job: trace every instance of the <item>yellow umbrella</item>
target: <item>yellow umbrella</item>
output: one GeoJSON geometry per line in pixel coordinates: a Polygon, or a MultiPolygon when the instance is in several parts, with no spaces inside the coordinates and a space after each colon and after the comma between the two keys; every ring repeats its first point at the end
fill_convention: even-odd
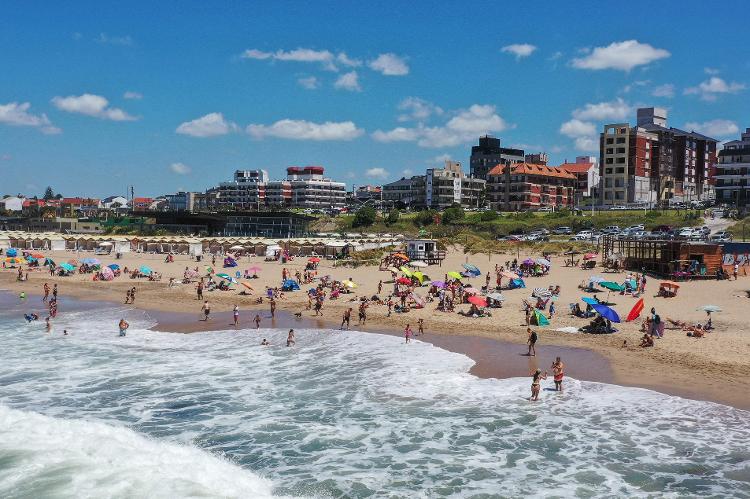
{"type": "Polygon", "coordinates": [[[452,271],[447,273],[447,276],[454,279],[458,279],[459,280],[463,278],[463,277],[460,273],[455,271],[452,271]]]}
{"type": "Polygon", "coordinates": [[[341,283],[345,286],[351,288],[355,288],[358,286],[353,281],[347,280],[345,280],[341,283]]]}
{"type": "Polygon", "coordinates": [[[411,270],[404,266],[401,266],[399,270],[404,273],[407,277],[411,277],[413,274],[411,270]]]}
{"type": "Polygon", "coordinates": [[[423,281],[425,277],[423,273],[419,271],[414,271],[416,272],[413,272],[412,276],[418,279],[420,283],[420,284],[424,282],[423,281]]]}

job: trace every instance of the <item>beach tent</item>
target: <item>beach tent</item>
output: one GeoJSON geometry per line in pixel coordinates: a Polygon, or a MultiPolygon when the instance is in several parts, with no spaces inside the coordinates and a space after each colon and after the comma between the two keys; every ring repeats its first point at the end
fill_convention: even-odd
{"type": "Polygon", "coordinates": [[[18,254],[17,249],[13,248],[11,248],[6,251],[6,256],[9,257],[16,257],[18,254]]]}
{"type": "Polygon", "coordinates": [[[282,249],[278,244],[273,244],[275,245],[270,245],[266,247],[265,256],[269,258],[271,258],[276,257],[277,253],[281,253],[282,249]]]}
{"type": "Polygon", "coordinates": [[[285,291],[293,291],[300,290],[300,287],[296,280],[290,279],[288,279],[283,282],[282,286],[282,290],[285,291]]]}
{"type": "Polygon", "coordinates": [[[152,269],[150,269],[150,267],[144,265],[139,268],[139,270],[142,274],[146,275],[150,275],[152,273],[152,269]]]}
{"type": "Polygon", "coordinates": [[[228,256],[224,258],[224,265],[223,263],[224,268],[228,268],[237,267],[237,263],[235,259],[230,256],[228,256]]]}
{"type": "Polygon", "coordinates": [[[68,272],[73,272],[75,271],[75,267],[72,265],[68,263],[63,263],[59,266],[63,269],[68,272]]]}
{"type": "Polygon", "coordinates": [[[535,322],[537,326],[544,326],[549,325],[549,321],[539,310],[535,309],[534,312],[534,316],[535,322]]]}
{"type": "Polygon", "coordinates": [[[509,289],[524,288],[526,287],[525,284],[524,280],[519,278],[515,278],[510,281],[509,289]]]}
{"type": "Polygon", "coordinates": [[[108,281],[110,281],[114,279],[114,273],[112,269],[108,267],[104,267],[101,271],[101,275],[103,280],[108,281]]]}
{"type": "Polygon", "coordinates": [[[46,257],[43,265],[46,266],[52,266],[56,265],[54,261],[50,258],[46,257]]]}

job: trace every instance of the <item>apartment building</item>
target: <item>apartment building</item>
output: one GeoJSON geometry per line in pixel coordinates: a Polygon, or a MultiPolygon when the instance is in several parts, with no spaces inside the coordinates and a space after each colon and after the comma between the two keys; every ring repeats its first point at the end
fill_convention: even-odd
{"type": "Polygon", "coordinates": [[[479,179],[486,180],[488,172],[498,164],[509,164],[518,162],[521,163],[525,161],[524,149],[506,148],[501,147],[501,139],[486,135],[479,138],[479,144],[472,147],[470,159],[470,176],[479,179]]]}
{"type": "Polygon", "coordinates": [[[576,176],[575,193],[577,202],[587,199],[593,199],[599,186],[599,167],[597,158],[593,156],[577,156],[574,163],[564,162],[558,168],[569,172],[576,176]]]}
{"type": "Polygon", "coordinates": [[[725,204],[738,209],[741,215],[747,213],[749,202],[748,189],[750,189],[750,128],[746,128],[740,139],[724,143],[723,148],[718,154],[718,163],[716,167],[715,181],[716,203],[725,204]]]}
{"type": "Polygon", "coordinates": [[[499,211],[517,211],[536,210],[543,207],[560,208],[574,207],[577,176],[563,169],[524,162],[507,165],[498,165],[488,173],[487,192],[490,207],[499,211]]]}
{"type": "Polygon", "coordinates": [[[287,180],[291,187],[291,206],[316,209],[335,208],[341,208],[345,206],[346,198],[346,183],[338,182],[324,176],[324,167],[318,166],[295,167],[287,167],[287,180]]]}
{"type": "Polygon", "coordinates": [[[600,201],[602,205],[649,204],[655,202],[652,188],[651,175],[652,157],[654,145],[658,143],[658,136],[639,127],[631,127],[628,123],[606,124],[600,138],[600,201]]]}
{"type": "Polygon", "coordinates": [[[426,208],[441,210],[457,204],[467,208],[477,208],[485,205],[486,181],[465,175],[460,162],[446,161],[442,168],[431,168],[426,170],[426,174],[403,178],[399,180],[382,186],[382,198],[385,205],[390,206],[402,205],[417,209],[426,208]]]}
{"type": "Polygon", "coordinates": [[[420,208],[425,206],[425,175],[417,175],[408,178],[404,177],[396,181],[382,185],[382,199],[385,206],[407,207],[420,208]]]}

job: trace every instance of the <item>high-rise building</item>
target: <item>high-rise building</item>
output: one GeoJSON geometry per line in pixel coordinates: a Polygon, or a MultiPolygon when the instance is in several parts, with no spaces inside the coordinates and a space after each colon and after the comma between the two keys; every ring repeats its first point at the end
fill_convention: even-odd
{"type": "Polygon", "coordinates": [[[297,167],[293,166],[287,169],[287,180],[291,187],[292,198],[291,202],[292,206],[297,207],[320,209],[329,208],[341,208],[345,206],[346,198],[346,183],[334,181],[324,176],[324,168],[320,166],[297,167]]]}
{"type": "Polygon", "coordinates": [[[218,193],[217,201],[219,209],[238,209],[242,210],[253,209],[257,209],[265,204],[265,187],[269,180],[268,171],[257,169],[255,170],[236,170],[232,181],[220,183],[217,189],[218,193]]]}
{"type": "Polygon", "coordinates": [[[382,195],[383,203],[387,206],[404,205],[415,209],[428,208],[441,210],[457,204],[467,208],[477,208],[485,205],[486,181],[465,175],[459,162],[445,161],[443,168],[433,168],[427,169],[426,174],[403,178],[399,180],[382,186],[382,195]]]}
{"type": "Polygon", "coordinates": [[[525,161],[526,163],[543,165],[547,165],[549,161],[548,153],[543,152],[533,153],[525,154],[525,161]]]}
{"type": "Polygon", "coordinates": [[[747,192],[750,187],[750,128],[746,128],[740,139],[724,143],[723,148],[718,154],[718,162],[715,177],[716,203],[726,204],[738,209],[742,215],[748,211],[750,197],[747,192]]]}
{"type": "Polygon", "coordinates": [[[644,204],[654,203],[651,180],[651,165],[654,146],[658,141],[658,136],[637,126],[632,128],[628,123],[606,124],[600,138],[600,200],[602,205],[622,205],[631,203],[644,204]]]}
{"type": "Polygon", "coordinates": [[[486,180],[488,172],[493,168],[499,164],[508,164],[525,161],[524,151],[521,149],[505,148],[501,147],[501,140],[497,138],[486,135],[479,138],[479,145],[472,146],[470,161],[470,175],[478,179],[486,180]]]}

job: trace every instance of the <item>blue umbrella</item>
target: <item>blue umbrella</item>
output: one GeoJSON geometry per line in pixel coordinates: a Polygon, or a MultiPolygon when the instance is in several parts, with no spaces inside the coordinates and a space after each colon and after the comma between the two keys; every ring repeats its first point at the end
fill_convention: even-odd
{"type": "Polygon", "coordinates": [[[60,267],[69,272],[71,272],[75,271],[75,267],[72,265],[68,263],[63,263],[59,265],[61,266],[60,267]]]}
{"type": "Polygon", "coordinates": [[[463,268],[467,270],[470,274],[480,275],[481,273],[480,269],[476,266],[472,264],[463,264],[463,268]]]}
{"type": "Polygon", "coordinates": [[[113,271],[121,269],[120,268],[119,265],[115,264],[111,264],[107,266],[113,271]]]}
{"type": "Polygon", "coordinates": [[[617,323],[621,322],[619,316],[615,310],[605,305],[597,304],[592,304],[592,306],[596,312],[597,312],[603,317],[613,322],[617,323]]]}
{"type": "Polygon", "coordinates": [[[147,266],[141,266],[139,270],[142,273],[146,275],[150,275],[152,273],[152,269],[151,269],[147,266]]]}
{"type": "Polygon", "coordinates": [[[100,263],[100,261],[98,259],[94,258],[85,258],[81,260],[81,263],[88,265],[99,265],[100,263]]]}
{"type": "Polygon", "coordinates": [[[595,299],[588,297],[582,297],[582,301],[590,305],[597,305],[600,303],[595,300],[595,299]]]}
{"type": "Polygon", "coordinates": [[[18,254],[16,249],[15,248],[11,248],[6,251],[6,255],[9,257],[16,257],[17,255],[18,254]]]}

